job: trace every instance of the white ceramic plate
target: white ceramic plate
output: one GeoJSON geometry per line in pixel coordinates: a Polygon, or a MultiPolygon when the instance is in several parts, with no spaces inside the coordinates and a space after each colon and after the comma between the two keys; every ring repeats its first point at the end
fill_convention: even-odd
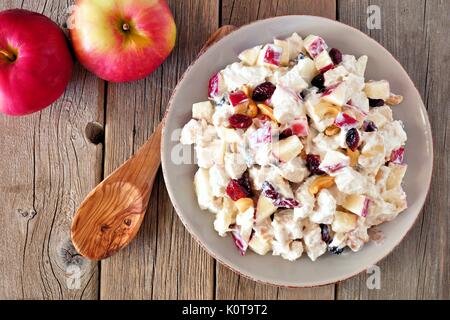
{"type": "Polygon", "coordinates": [[[311,16],[285,16],[260,21],[244,26],[222,39],[207,50],[188,70],[178,85],[170,104],[163,133],[162,150],[162,166],[168,192],[179,217],[192,235],[214,258],[235,271],[247,277],[260,282],[293,287],[305,287],[329,284],[346,279],[363,271],[375,264],[389,253],[399,244],[416,220],[425,201],[432,173],[433,151],[430,124],[421,98],[413,83],[403,68],[388,51],[375,41],[356,29],[332,20],[311,16]],[[213,229],[214,215],[199,208],[193,187],[193,181],[196,165],[176,164],[171,160],[172,153],[179,152],[179,143],[174,138],[176,130],[181,128],[191,117],[191,107],[193,103],[207,99],[207,86],[210,76],[227,65],[238,60],[237,56],[242,50],[260,44],[271,42],[274,37],[286,37],[295,31],[303,37],[309,34],[315,34],[323,37],[329,46],[338,48],[344,53],[359,56],[365,54],[370,57],[365,79],[386,79],[390,82],[392,91],[405,96],[402,104],[393,108],[395,119],[401,119],[404,123],[408,138],[405,157],[408,168],[404,181],[404,185],[409,207],[394,220],[379,227],[384,233],[385,238],[382,244],[368,243],[357,253],[347,252],[339,256],[325,254],[314,262],[305,256],[294,262],[289,262],[277,256],[261,256],[249,251],[245,257],[241,256],[232,241],[231,237],[221,238],[213,229]]]}

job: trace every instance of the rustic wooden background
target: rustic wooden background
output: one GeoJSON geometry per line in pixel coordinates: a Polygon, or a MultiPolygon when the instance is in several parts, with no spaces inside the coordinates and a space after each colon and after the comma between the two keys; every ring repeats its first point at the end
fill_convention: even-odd
{"type": "MultiPolygon", "coordinates": [[[[63,97],[51,107],[39,113],[20,118],[0,117],[0,298],[7,299],[254,299],[449,299],[449,164],[448,111],[450,98],[449,75],[450,48],[448,34],[450,30],[450,0],[421,1],[361,0],[169,0],[178,28],[177,48],[166,62],[147,79],[129,84],[114,84],[101,81],[78,65],[75,70],[72,81],[63,97]],[[407,70],[419,90],[428,109],[434,137],[435,154],[434,173],[430,194],[418,221],[399,247],[380,263],[382,281],[380,290],[369,290],[365,285],[368,274],[362,274],[339,284],[309,289],[286,289],[257,284],[239,276],[220,265],[203,251],[184,228],[173,209],[160,174],[154,188],[146,218],[137,239],[126,249],[110,259],[97,263],[87,261],[77,254],[70,242],[69,226],[77,206],[87,193],[105,176],[125,161],[145,140],[162,117],[173,88],[208,36],[220,26],[226,24],[239,26],[258,19],[287,14],[312,14],[340,20],[365,32],[382,44],[395,55],[407,70]],[[366,24],[368,3],[380,6],[382,22],[380,30],[369,30],[366,24]],[[79,290],[71,277],[81,276],[79,290]]],[[[43,13],[64,26],[72,1],[48,0],[1,0],[0,9],[20,7],[43,13]]]]}

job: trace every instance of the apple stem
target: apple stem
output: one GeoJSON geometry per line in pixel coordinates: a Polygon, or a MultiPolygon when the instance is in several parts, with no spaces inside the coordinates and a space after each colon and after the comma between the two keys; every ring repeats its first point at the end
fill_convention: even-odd
{"type": "Polygon", "coordinates": [[[122,27],[123,30],[125,31],[129,31],[130,29],[130,28],[129,24],[125,23],[124,23],[122,27]]]}
{"type": "Polygon", "coordinates": [[[1,49],[0,50],[0,56],[4,55],[3,56],[3,57],[11,62],[15,61],[16,57],[15,55],[5,50],[1,49]]]}

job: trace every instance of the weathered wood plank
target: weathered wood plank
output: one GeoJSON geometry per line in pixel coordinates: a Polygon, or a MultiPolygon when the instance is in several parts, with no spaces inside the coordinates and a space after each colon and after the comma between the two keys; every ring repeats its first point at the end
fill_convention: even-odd
{"type": "Polygon", "coordinates": [[[378,5],[381,10],[381,30],[368,30],[366,24],[368,1],[343,0],[339,2],[339,20],[360,29],[384,45],[402,64],[408,72],[419,90],[428,109],[433,132],[435,152],[434,173],[430,193],[422,213],[418,221],[396,250],[379,264],[381,271],[381,290],[369,290],[366,286],[366,275],[362,274],[338,285],[337,299],[449,299],[449,252],[448,241],[449,229],[448,214],[450,210],[448,195],[449,171],[448,160],[449,142],[447,136],[449,125],[448,119],[449,83],[445,77],[448,72],[448,62],[450,57],[447,31],[450,26],[447,14],[450,10],[450,2],[442,0],[424,1],[390,1],[384,0],[370,1],[370,5],[378,5]],[[443,72],[446,67],[447,72],[443,72]]]}
{"type": "MultiPolygon", "coordinates": [[[[243,25],[255,20],[267,18],[274,16],[293,14],[304,14],[324,16],[335,20],[336,4],[334,0],[281,0],[277,1],[251,0],[244,1],[222,0],[222,12],[221,23],[239,26],[243,25]]],[[[334,285],[325,286],[317,288],[297,289],[288,289],[259,284],[236,274],[220,264],[217,264],[216,271],[216,299],[334,299],[334,285]]]]}
{"type": "MultiPolygon", "coordinates": [[[[77,65],[71,82],[65,94],[52,106],[39,113],[24,117],[16,118],[0,116],[0,191],[2,202],[0,209],[0,222],[2,229],[0,236],[0,299],[95,299],[98,295],[98,277],[97,264],[88,261],[77,255],[70,242],[70,222],[77,206],[90,189],[100,181],[101,171],[102,146],[90,143],[85,135],[85,128],[88,123],[94,121],[103,123],[103,82],[93,76],[77,65]],[[80,276],[79,289],[76,282],[69,281],[70,273],[74,273],[72,277],[80,276]]],[[[21,7],[43,13],[61,25],[66,21],[66,9],[70,3],[63,1],[40,1],[36,0],[14,1],[9,0],[0,2],[0,10],[21,7]]]]}
{"type": "MultiPolygon", "coordinates": [[[[171,204],[161,174],[156,181],[150,201],[149,208],[138,236],[128,247],[111,258],[101,263],[101,299],[212,299],[214,290],[214,261],[198,245],[189,234],[178,218],[171,204]]],[[[173,0],[168,2],[173,12],[178,27],[178,36],[176,48],[167,61],[156,71],[144,80],[130,84],[109,84],[106,113],[106,135],[105,174],[109,173],[121,164],[135,151],[140,147],[156,125],[162,118],[172,90],[187,67],[195,58],[203,44],[218,27],[218,1],[202,0],[177,1],[173,0]]]]}

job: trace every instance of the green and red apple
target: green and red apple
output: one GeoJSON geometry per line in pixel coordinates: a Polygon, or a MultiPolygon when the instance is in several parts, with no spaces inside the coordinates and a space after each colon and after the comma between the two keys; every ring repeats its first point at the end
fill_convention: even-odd
{"type": "Polygon", "coordinates": [[[62,95],[71,77],[74,63],[63,31],[53,22],[48,18],[41,14],[20,9],[14,9],[0,12],[0,111],[9,115],[23,115],[38,111],[50,105],[62,95]]]}
{"type": "Polygon", "coordinates": [[[124,82],[142,79],[152,72],[167,58],[174,47],[176,36],[176,26],[171,12],[165,0],[78,0],[72,15],[72,25],[70,29],[70,35],[77,58],[86,68],[104,80],[115,82],[124,82]]]}

